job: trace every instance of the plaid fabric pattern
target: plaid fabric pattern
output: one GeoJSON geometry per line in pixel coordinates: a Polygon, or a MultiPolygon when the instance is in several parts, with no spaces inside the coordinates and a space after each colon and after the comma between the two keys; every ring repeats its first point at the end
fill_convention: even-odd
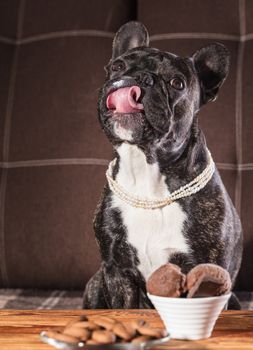
{"type": "Polygon", "coordinates": [[[0,292],[0,308],[5,309],[82,309],[82,299],[83,291],[79,290],[52,290],[30,289],[2,289],[0,292]]]}
{"type": "Polygon", "coordinates": [[[99,255],[92,226],[93,214],[105,181],[105,173],[108,162],[112,157],[112,148],[97,122],[97,96],[105,75],[102,67],[107,63],[111,55],[112,40],[117,29],[125,22],[136,19],[144,23],[149,30],[151,46],[185,56],[214,41],[222,42],[231,52],[231,66],[229,76],[221,90],[218,100],[202,109],[199,116],[201,126],[205,133],[208,145],[227,189],[242,219],[245,240],[244,257],[236,288],[242,290],[253,290],[252,274],[253,228],[252,212],[253,194],[253,132],[252,111],[253,71],[252,67],[253,47],[253,0],[106,0],[45,1],[23,0],[1,0],[0,5],[0,216],[0,288],[12,288],[18,286],[22,288],[81,289],[99,266],[99,255]]]}
{"type": "MultiPolygon", "coordinates": [[[[2,289],[0,292],[0,308],[5,309],[82,309],[82,300],[83,290],[46,290],[24,289],[2,289]]],[[[236,294],[239,299],[241,303],[242,309],[253,310],[253,292],[236,292],[236,294]]]]}

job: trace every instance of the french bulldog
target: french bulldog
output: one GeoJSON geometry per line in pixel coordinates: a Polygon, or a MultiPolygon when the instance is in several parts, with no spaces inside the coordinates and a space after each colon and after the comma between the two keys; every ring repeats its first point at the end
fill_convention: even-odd
{"type": "MultiPolygon", "coordinates": [[[[166,197],[190,183],[208,167],[210,156],[203,133],[198,125],[198,112],[202,105],[214,100],[229,71],[229,52],[222,44],[214,43],[202,48],[189,57],[180,57],[172,53],[149,47],[149,36],[145,27],[139,22],[129,22],[120,28],[113,41],[112,57],[106,68],[106,80],[99,94],[98,110],[100,123],[115,151],[115,160],[110,165],[111,186],[107,181],[95,214],[94,223],[95,236],[100,250],[102,262],[98,271],[88,282],[84,293],[83,308],[148,308],[153,307],[147,296],[145,285],[148,278],[157,268],[168,262],[178,265],[184,274],[200,263],[214,263],[224,268],[229,272],[233,286],[241,264],[242,250],[242,231],[239,218],[215,166],[213,174],[203,188],[159,207],[145,207],[145,199],[158,200],[166,197]]],[[[232,307],[239,307],[234,296],[232,307]]]]}

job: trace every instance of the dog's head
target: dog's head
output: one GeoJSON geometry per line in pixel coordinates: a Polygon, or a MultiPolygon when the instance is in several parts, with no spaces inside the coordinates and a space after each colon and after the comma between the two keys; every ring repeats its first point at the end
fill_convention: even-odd
{"type": "Polygon", "coordinates": [[[113,144],[125,142],[140,145],[152,144],[165,138],[168,144],[175,148],[179,147],[189,135],[194,118],[201,105],[216,98],[219,89],[227,75],[229,67],[229,55],[227,50],[223,45],[216,43],[207,46],[194,53],[192,57],[183,58],[171,53],[148,47],[149,41],[148,33],[145,27],[137,22],[129,22],[121,27],[114,37],[112,57],[109,63],[105,68],[107,73],[106,81],[100,92],[99,105],[99,116],[102,127],[113,144]]]}

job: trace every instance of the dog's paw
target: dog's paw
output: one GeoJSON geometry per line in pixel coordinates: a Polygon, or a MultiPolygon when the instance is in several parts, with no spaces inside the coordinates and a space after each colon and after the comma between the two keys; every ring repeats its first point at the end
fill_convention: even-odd
{"type": "Polygon", "coordinates": [[[217,265],[213,264],[200,264],[195,267],[187,274],[186,279],[186,288],[188,291],[187,298],[195,297],[208,296],[216,296],[224,294],[231,290],[231,280],[228,271],[217,265]]]}
{"type": "Polygon", "coordinates": [[[186,275],[182,273],[180,267],[174,264],[168,263],[163,265],[155,271],[152,274],[149,278],[146,285],[147,290],[150,294],[159,296],[168,297],[180,297],[183,292],[185,292],[186,279],[186,275]]]}

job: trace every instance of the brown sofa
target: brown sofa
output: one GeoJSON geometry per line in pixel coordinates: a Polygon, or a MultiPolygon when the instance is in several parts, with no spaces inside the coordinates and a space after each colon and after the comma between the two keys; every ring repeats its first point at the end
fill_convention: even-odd
{"type": "Polygon", "coordinates": [[[253,221],[252,217],[253,193],[253,105],[252,91],[253,71],[252,67],[253,49],[253,2],[249,0],[105,0],[47,0],[1,0],[0,5],[0,168],[1,175],[0,190],[0,288],[84,288],[86,282],[99,266],[99,256],[92,228],[92,217],[104,183],[107,164],[113,156],[112,148],[99,126],[96,109],[98,90],[104,79],[103,67],[110,57],[113,34],[123,23],[135,19],[142,21],[149,29],[152,46],[183,55],[188,55],[207,43],[218,41],[226,45],[231,53],[231,67],[229,76],[221,91],[217,101],[204,107],[200,114],[200,123],[206,135],[207,142],[233,201],[241,216],[245,234],[243,263],[236,288],[240,290],[253,290],[253,259],[253,221]]]}

